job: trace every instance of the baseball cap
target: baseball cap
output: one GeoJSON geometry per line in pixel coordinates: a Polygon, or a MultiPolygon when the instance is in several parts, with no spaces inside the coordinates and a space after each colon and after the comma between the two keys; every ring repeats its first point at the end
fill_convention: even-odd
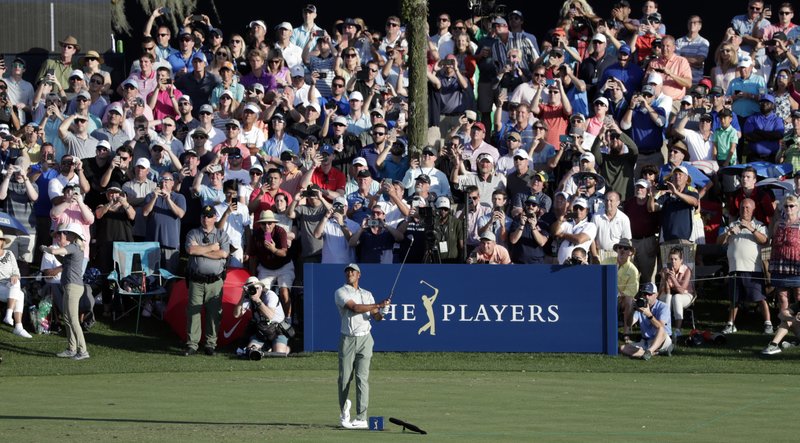
{"type": "Polygon", "coordinates": [[[83,80],[85,80],[85,76],[83,72],[84,71],[78,70],[80,69],[75,69],[70,73],[69,78],[78,77],[83,80]]]}
{"type": "Polygon", "coordinates": [[[260,114],[261,110],[260,109],[256,104],[252,103],[248,103],[245,107],[244,110],[246,111],[250,111],[256,114],[260,114]]]}
{"type": "Polygon", "coordinates": [[[600,98],[596,98],[593,102],[593,104],[599,103],[603,103],[607,108],[609,105],[608,99],[604,97],[598,97],[600,98]]]}
{"type": "Polygon", "coordinates": [[[775,102],[775,99],[773,95],[769,94],[765,94],[763,95],[762,95],[759,101],[767,101],[773,103],[775,102]]]}
{"type": "Polygon", "coordinates": [[[338,116],[333,119],[332,124],[339,124],[347,126],[347,121],[345,117],[342,116],[338,116]]]}
{"type": "Polygon", "coordinates": [[[485,132],[486,130],[485,125],[481,122],[477,122],[477,121],[473,124],[473,128],[475,128],[480,129],[480,130],[485,132]]]}
{"type": "Polygon", "coordinates": [[[493,164],[494,163],[494,159],[490,154],[486,153],[483,153],[478,156],[477,161],[480,162],[484,160],[488,160],[489,162],[493,164]]]}
{"type": "Polygon", "coordinates": [[[644,86],[643,86],[641,91],[644,95],[645,94],[655,95],[655,90],[653,86],[649,84],[648,84],[644,86]]]}
{"type": "Polygon", "coordinates": [[[709,92],[709,95],[714,96],[721,96],[725,95],[725,94],[721,87],[717,86],[715,86],[711,88],[709,92]]]}
{"type": "Polygon", "coordinates": [[[423,154],[437,155],[437,153],[433,148],[429,146],[425,146],[422,151],[423,154]]]}
{"type": "Polygon", "coordinates": [[[262,172],[263,174],[264,170],[263,167],[257,162],[253,162],[252,166],[249,169],[249,171],[256,170],[258,170],[262,172]]]}
{"type": "Polygon", "coordinates": [[[530,158],[528,153],[526,150],[522,149],[518,149],[513,153],[513,157],[520,157],[527,160],[530,158]]]}
{"type": "Polygon", "coordinates": [[[588,202],[585,198],[581,197],[575,199],[572,203],[572,207],[579,206],[583,208],[588,208],[588,202]]]}
{"type": "Polygon", "coordinates": [[[592,41],[598,41],[606,44],[607,40],[604,34],[598,33],[593,36],[592,41]]]}
{"type": "Polygon", "coordinates": [[[673,169],[673,173],[677,171],[679,171],[688,176],[689,175],[688,170],[685,166],[681,165],[679,165],[673,169]]]}
{"type": "Polygon", "coordinates": [[[319,104],[315,101],[314,101],[305,105],[305,109],[313,109],[317,111],[317,112],[321,112],[321,109],[319,104]]]}
{"type": "Polygon", "coordinates": [[[371,175],[368,169],[363,169],[359,171],[356,176],[358,178],[371,177],[371,175]]]}
{"type": "Polygon", "coordinates": [[[622,44],[618,50],[618,53],[621,54],[630,55],[631,53],[631,48],[626,44],[622,44]]]}
{"type": "Polygon", "coordinates": [[[124,89],[124,87],[129,85],[135,87],[133,88],[139,90],[138,85],[135,81],[131,79],[126,79],[121,85],[124,89]]]}
{"type": "Polygon", "coordinates": [[[336,197],[333,201],[333,204],[340,204],[344,206],[348,205],[347,204],[347,201],[345,197],[341,196],[338,196],[340,197],[336,197]]]}
{"type": "Polygon", "coordinates": [[[265,22],[262,20],[254,20],[249,23],[248,27],[259,26],[266,30],[267,28],[265,22]]]}
{"type": "Polygon", "coordinates": [[[520,134],[514,131],[511,131],[513,132],[509,132],[506,136],[506,139],[512,139],[519,142],[521,139],[520,134]]]}
{"type": "MultiPolygon", "coordinates": [[[[97,147],[101,147],[106,149],[109,150],[111,149],[111,146],[108,140],[102,139],[104,140],[100,140],[97,144],[97,147]]],[[[21,157],[19,158],[23,158],[25,157],[21,157]]]]}
{"type": "Polygon", "coordinates": [[[585,152],[580,156],[579,161],[588,161],[594,163],[595,161],[595,157],[592,153],[588,152],[585,152]]]}
{"type": "Polygon", "coordinates": [[[464,113],[464,115],[467,119],[475,121],[476,119],[477,121],[477,114],[475,111],[471,110],[466,110],[464,113]]]}
{"type": "Polygon", "coordinates": [[[681,103],[686,103],[690,105],[694,104],[693,103],[693,99],[690,95],[686,95],[681,99],[681,103]]]}
{"type": "Polygon", "coordinates": [[[737,68],[747,68],[752,66],[752,60],[749,58],[742,58],[739,62],[737,66],[737,68]]]}
{"type": "Polygon", "coordinates": [[[363,95],[358,91],[353,91],[349,96],[349,100],[356,100],[363,101],[363,95]]]}
{"type": "Polygon", "coordinates": [[[278,120],[285,121],[285,118],[283,114],[281,113],[274,113],[271,118],[271,120],[278,120]]]}
{"type": "Polygon", "coordinates": [[[431,181],[430,177],[426,174],[419,174],[421,175],[417,176],[415,180],[417,181],[421,181],[430,184],[431,182],[431,181]]]}
{"type": "Polygon", "coordinates": [[[136,167],[142,166],[146,169],[150,169],[150,161],[146,158],[142,157],[137,160],[135,164],[136,167]]]}
{"type": "Polygon", "coordinates": [[[644,179],[640,179],[635,182],[635,186],[639,186],[644,188],[647,189],[650,187],[650,182],[644,179]]]}
{"type": "Polygon", "coordinates": [[[647,282],[647,283],[641,285],[640,290],[640,292],[649,294],[653,294],[658,293],[658,289],[655,283],[651,282],[647,282]]]}
{"type": "Polygon", "coordinates": [[[291,68],[290,73],[291,71],[291,77],[304,77],[305,75],[305,71],[303,66],[301,65],[296,65],[291,68]]]}
{"type": "Polygon", "coordinates": [[[504,18],[500,17],[496,17],[492,22],[493,25],[498,24],[503,25],[507,25],[507,21],[504,18]]]}
{"type": "Polygon", "coordinates": [[[382,117],[385,117],[385,114],[383,110],[379,108],[375,108],[370,111],[370,115],[378,114],[379,115],[382,117]]]}
{"type": "Polygon", "coordinates": [[[219,67],[220,71],[224,69],[227,69],[231,71],[235,71],[235,68],[233,64],[229,61],[224,61],[226,62],[223,62],[220,68],[219,67]]]}
{"type": "Polygon", "coordinates": [[[115,112],[120,115],[124,115],[124,112],[121,106],[120,105],[115,103],[115,104],[110,105],[108,108],[108,112],[115,112]]]}
{"type": "Polygon", "coordinates": [[[529,195],[525,201],[525,204],[535,204],[536,206],[540,206],[540,200],[537,196],[533,195],[529,195]]]}
{"type": "Polygon", "coordinates": [[[82,90],[82,91],[78,93],[76,97],[79,97],[84,98],[88,100],[91,100],[91,97],[88,91],[84,90],[82,90]]]}
{"type": "Polygon", "coordinates": [[[516,15],[522,18],[524,18],[523,13],[519,10],[513,10],[509,15],[509,17],[513,15],[516,15]]]}
{"type": "MultiPolygon", "coordinates": [[[[718,112],[718,116],[721,117],[732,117],[733,115],[732,111],[728,108],[724,108],[718,112]]],[[[797,110],[792,112],[792,117],[795,118],[800,118],[800,111],[797,110]]]]}
{"type": "Polygon", "coordinates": [[[489,230],[487,230],[487,231],[480,235],[480,240],[496,241],[496,237],[494,233],[489,230]]]}
{"type": "Polygon", "coordinates": [[[446,197],[445,196],[441,196],[436,199],[435,206],[437,209],[442,208],[448,208],[448,210],[451,206],[450,200],[446,197]]]}
{"type": "Polygon", "coordinates": [[[214,111],[212,106],[208,104],[205,104],[201,106],[198,112],[201,113],[207,112],[208,113],[213,114],[214,111]]]}
{"type": "Polygon", "coordinates": [[[663,83],[663,78],[661,74],[657,72],[653,72],[648,76],[647,83],[649,84],[653,83],[651,84],[662,85],[663,83]]]}
{"type": "Polygon", "coordinates": [[[349,269],[351,269],[355,271],[360,273],[361,272],[359,267],[358,265],[354,263],[350,263],[345,267],[345,271],[349,269]]]}
{"type": "Polygon", "coordinates": [[[207,64],[207,59],[205,55],[202,51],[199,51],[195,53],[192,58],[192,61],[197,60],[199,60],[206,64],[207,64]]]}
{"type": "Polygon", "coordinates": [[[281,29],[285,29],[291,31],[293,30],[292,25],[288,22],[281,22],[274,28],[277,30],[281,29]]]}
{"type": "Polygon", "coordinates": [[[332,155],[334,154],[334,150],[332,146],[326,144],[321,147],[319,151],[321,155],[332,155]]]}
{"type": "Polygon", "coordinates": [[[188,95],[183,94],[178,100],[178,102],[186,101],[187,102],[192,103],[191,97],[188,95]]]}
{"type": "Polygon", "coordinates": [[[203,207],[201,211],[201,215],[208,217],[216,217],[217,213],[213,206],[209,205],[207,205],[203,207]]]}
{"type": "Polygon", "coordinates": [[[367,160],[363,157],[356,157],[352,162],[353,165],[359,165],[367,167],[368,165],[367,160]]]}

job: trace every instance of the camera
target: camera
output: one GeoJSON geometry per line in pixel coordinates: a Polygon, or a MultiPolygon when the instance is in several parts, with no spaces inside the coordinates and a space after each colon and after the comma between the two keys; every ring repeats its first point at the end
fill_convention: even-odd
{"type": "Polygon", "coordinates": [[[328,77],[329,72],[325,71],[317,71],[319,80],[320,79],[324,79],[328,77]]]}
{"type": "Polygon", "coordinates": [[[669,190],[669,186],[665,183],[660,183],[655,186],[656,190],[661,191],[665,191],[669,190]]]}
{"type": "Polygon", "coordinates": [[[331,206],[333,207],[333,212],[341,214],[344,214],[344,205],[343,205],[340,203],[335,203],[331,206]]]}
{"type": "Polygon", "coordinates": [[[325,31],[323,30],[318,30],[313,33],[313,36],[318,38],[320,37],[324,37],[325,33],[325,31]]]}
{"type": "Polygon", "coordinates": [[[640,292],[635,296],[634,300],[634,304],[637,309],[643,308],[647,306],[646,294],[640,292]]]}
{"type": "Polygon", "coordinates": [[[565,260],[564,264],[568,266],[578,266],[586,264],[581,260],[575,257],[571,257],[566,260],[565,260]]]}
{"type": "Polygon", "coordinates": [[[263,357],[263,353],[260,349],[252,348],[248,348],[248,352],[247,357],[248,355],[249,360],[256,361],[260,361],[263,357]]]}
{"type": "Polygon", "coordinates": [[[369,220],[368,221],[368,227],[372,228],[373,227],[380,227],[381,225],[381,220],[371,219],[369,220]]]}
{"type": "Polygon", "coordinates": [[[258,287],[255,285],[246,285],[245,288],[246,294],[251,297],[256,295],[258,292],[258,287]]]}

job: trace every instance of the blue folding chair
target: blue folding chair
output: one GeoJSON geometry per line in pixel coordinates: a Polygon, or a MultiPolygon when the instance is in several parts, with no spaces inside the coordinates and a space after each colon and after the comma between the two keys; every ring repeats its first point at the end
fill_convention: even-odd
{"type": "Polygon", "coordinates": [[[166,283],[175,276],[165,269],[160,268],[161,252],[159,242],[114,242],[112,254],[114,270],[107,277],[114,291],[114,297],[123,307],[122,312],[118,318],[115,313],[114,320],[126,316],[136,309],[136,335],[138,331],[142,306],[144,299],[167,295],[166,283]],[[133,306],[125,310],[122,301],[123,296],[129,298],[134,302],[133,306]]]}

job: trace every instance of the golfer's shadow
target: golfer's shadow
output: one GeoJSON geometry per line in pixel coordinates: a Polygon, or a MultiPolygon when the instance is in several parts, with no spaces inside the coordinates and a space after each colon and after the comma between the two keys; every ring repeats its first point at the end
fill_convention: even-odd
{"type": "Polygon", "coordinates": [[[28,420],[51,421],[62,421],[122,423],[157,424],[188,425],[241,426],[249,426],[253,427],[260,426],[292,427],[303,428],[328,429],[337,429],[339,426],[305,423],[296,423],[276,422],[272,423],[254,422],[230,422],[208,421],[168,420],[141,419],[109,418],[74,417],[58,416],[41,416],[19,415],[0,415],[0,420],[28,420]]]}

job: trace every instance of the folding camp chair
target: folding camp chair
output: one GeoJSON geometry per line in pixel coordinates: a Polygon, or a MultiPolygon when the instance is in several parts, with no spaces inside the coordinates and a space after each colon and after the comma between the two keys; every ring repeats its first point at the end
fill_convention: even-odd
{"type": "Polygon", "coordinates": [[[151,299],[156,296],[162,296],[167,294],[165,284],[175,276],[165,269],[160,268],[161,251],[159,242],[114,242],[112,254],[114,270],[107,276],[114,292],[114,296],[118,303],[122,304],[123,308],[118,318],[115,313],[114,320],[129,314],[136,309],[136,329],[134,333],[138,333],[142,304],[145,298],[151,299]],[[122,297],[130,298],[133,302],[133,306],[125,310],[122,297]]]}

